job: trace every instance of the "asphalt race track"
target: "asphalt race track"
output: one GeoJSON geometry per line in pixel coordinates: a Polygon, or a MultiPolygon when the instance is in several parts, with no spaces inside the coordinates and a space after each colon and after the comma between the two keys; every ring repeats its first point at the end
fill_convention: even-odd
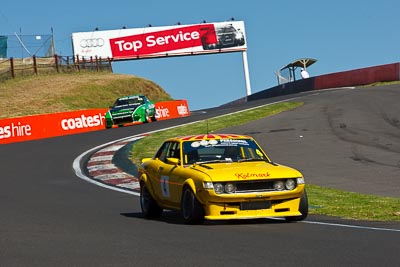
{"type": "MultiPolygon", "coordinates": [[[[269,219],[261,220],[213,222],[195,226],[184,225],[178,213],[166,212],[160,220],[153,221],[142,219],[138,197],[100,187],[80,179],[75,174],[72,163],[78,156],[96,146],[126,137],[148,132],[157,129],[208,118],[250,107],[273,102],[282,99],[266,99],[230,107],[194,112],[190,117],[135,126],[0,146],[1,172],[0,201],[0,266],[249,266],[302,266],[306,265],[353,266],[400,266],[400,222],[369,222],[345,220],[329,217],[309,216],[305,222],[291,223],[269,219]]],[[[357,89],[340,89],[291,95],[306,104],[295,110],[222,131],[254,135],[274,161],[298,168],[305,174],[308,183],[371,194],[400,197],[400,105],[400,85],[357,89]]]]}
{"type": "Polygon", "coordinates": [[[226,129],[224,131],[248,134],[256,138],[274,161],[296,167],[305,175],[308,183],[361,193],[400,198],[400,87],[397,85],[379,88],[345,89],[324,92],[320,94],[300,98],[306,103],[301,109],[283,113],[238,127],[226,129]]]}

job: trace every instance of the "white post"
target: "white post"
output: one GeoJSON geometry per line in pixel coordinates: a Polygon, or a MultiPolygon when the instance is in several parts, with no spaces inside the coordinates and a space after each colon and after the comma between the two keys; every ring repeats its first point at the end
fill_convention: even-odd
{"type": "Polygon", "coordinates": [[[245,79],[246,87],[246,96],[251,95],[251,88],[250,83],[249,72],[247,56],[247,51],[243,51],[242,53],[243,63],[245,79]]]}

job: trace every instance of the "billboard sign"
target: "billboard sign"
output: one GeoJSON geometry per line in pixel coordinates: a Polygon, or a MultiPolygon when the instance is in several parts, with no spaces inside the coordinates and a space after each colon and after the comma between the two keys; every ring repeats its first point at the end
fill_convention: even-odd
{"type": "Polygon", "coordinates": [[[160,27],[153,27],[99,31],[73,33],[72,37],[74,56],[84,59],[92,57],[110,58],[114,60],[139,59],[144,58],[157,57],[192,55],[212,53],[246,51],[247,47],[245,34],[244,21],[227,21],[229,22],[208,23],[188,25],[179,25],[160,27]]]}

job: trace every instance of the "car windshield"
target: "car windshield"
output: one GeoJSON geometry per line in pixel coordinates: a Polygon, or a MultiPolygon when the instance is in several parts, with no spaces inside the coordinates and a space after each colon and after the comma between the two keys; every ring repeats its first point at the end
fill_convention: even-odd
{"type": "Polygon", "coordinates": [[[134,105],[143,104],[144,102],[143,98],[137,97],[132,97],[128,98],[119,99],[114,103],[114,107],[126,106],[130,105],[134,105]]]}
{"type": "Polygon", "coordinates": [[[266,155],[263,153],[261,148],[251,139],[210,139],[212,140],[190,141],[183,142],[183,158],[184,164],[203,163],[233,162],[236,162],[257,160],[269,161],[266,155]]]}
{"type": "Polygon", "coordinates": [[[235,28],[231,26],[224,26],[226,27],[217,28],[217,33],[232,33],[236,32],[235,28]]]}

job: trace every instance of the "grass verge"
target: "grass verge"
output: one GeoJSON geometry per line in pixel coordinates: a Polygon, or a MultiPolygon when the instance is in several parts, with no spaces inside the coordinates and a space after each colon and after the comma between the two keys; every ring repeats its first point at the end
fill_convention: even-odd
{"type": "Polygon", "coordinates": [[[86,72],[53,74],[26,77],[0,82],[0,119],[41,114],[71,111],[96,108],[107,108],[112,105],[116,98],[133,94],[144,94],[150,99],[154,101],[163,101],[172,99],[170,95],[162,88],[152,81],[139,77],[130,75],[109,73],[110,72],[86,72]]]}
{"type": "MultiPolygon", "coordinates": [[[[350,219],[362,220],[385,221],[400,221],[400,198],[396,198],[382,197],[349,192],[307,184],[306,186],[310,205],[310,214],[315,214],[333,216],[350,219]]],[[[216,118],[155,133],[137,142],[131,151],[130,158],[135,164],[140,164],[140,159],[153,156],[155,152],[164,140],[170,137],[211,132],[242,124],[296,108],[304,104],[300,102],[283,102],[237,113],[216,118]]]]}
{"type": "Polygon", "coordinates": [[[310,214],[316,214],[334,216],[349,219],[383,221],[400,221],[400,198],[381,197],[370,195],[344,191],[307,184],[306,186],[310,207],[310,214]]]}

